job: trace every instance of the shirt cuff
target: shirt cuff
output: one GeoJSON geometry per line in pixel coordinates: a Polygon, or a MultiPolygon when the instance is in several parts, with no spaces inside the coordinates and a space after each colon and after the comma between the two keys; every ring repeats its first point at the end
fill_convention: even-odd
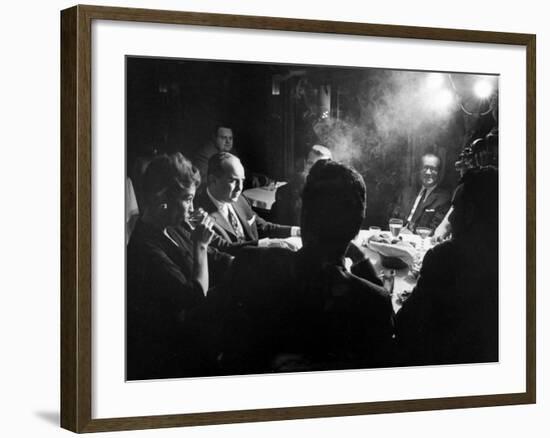
{"type": "Polygon", "coordinates": [[[302,234],[301,233],[300,227],[294,226],[292,226],[291,229],[291,237],[298,237],[302,234]]]}
{"type": "Polygon", "coordinates": [[[267,247],[269,243],[269,238],[265,238],[258,240],[258,247],[267,247]]]}
{"type": "Polygon", "coordinates": [[[346,271],[350,273],[352,272],[351,270],[353,263],[352,259],[348,257],[345,257],[344,260],[344,267],[346,271]]]}

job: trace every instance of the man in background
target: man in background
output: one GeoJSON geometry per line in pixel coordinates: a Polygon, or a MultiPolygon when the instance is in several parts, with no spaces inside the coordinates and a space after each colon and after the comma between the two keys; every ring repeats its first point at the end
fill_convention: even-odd
{"type": "Polygon", "coordinates": [[[415,197],[412,188],[404,190],[400,195],[397,204],[392,213],[392,217],[403,218],[405,229],[411,232],[415,232],[418,227],[430,228],[433,232],[441,222],[449,209],[450,205],[450,196],[449,192],[439,186],[441,167],[441,161],[439,157],[433,154],[426,154],[422,156],[420,173],[419,174],[421,186],[415,197]]]}
{"type": "Polygon", "coordinates": [[[232,128],[225,124],[218,124],[213,131],[211,140],[201,148],[197,150],[192,159],[194,166],[199,170],[202,182],[206,182],[208,163],[209,158],[218,152],[231,152],[233,149],[233,142],[234,140],[232,128]]]}

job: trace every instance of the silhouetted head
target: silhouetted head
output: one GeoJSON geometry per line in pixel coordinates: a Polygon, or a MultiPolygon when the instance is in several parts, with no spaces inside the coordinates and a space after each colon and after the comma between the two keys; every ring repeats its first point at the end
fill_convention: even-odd
{"type": "Polygon", "coordinates": [[[323,159],[332,159],[332,154],[330,150],[326,147],[322,145],[314,145],[310,150],[307,155],[304,167],[304,172],[307,176],[307,174],[311,168],[318,160],[323,159]]]}
{"type": "Polygon", "coordinates": [[[463,176],[453,196],[453,211],[449,217],[452,229],[453,238],[461,238],[465,236],[475,237],[479,236],[484,238],[495,237],[498,233],[498,171],[493,167],[485,167],[468,170],[463,176]]]}
{"type": "Polygon", "coordinates": [[[307,178],[302,195],[301,230],[304,247],[312,246],[328,252],[335,256],[342,256],[351,240],[357,235],[365,216],[366,206],[366,187],[362,176],[351,167],[329,160],[319,160],[312,167],[307,178]]]}

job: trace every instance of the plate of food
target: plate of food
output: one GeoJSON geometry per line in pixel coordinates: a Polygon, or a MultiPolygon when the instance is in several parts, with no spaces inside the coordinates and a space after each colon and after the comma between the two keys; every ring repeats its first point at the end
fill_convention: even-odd
{"type": "Polygon", "coordinates": [[[416,246],[414,241],[405,240],[400,236],[396,238],[388,233],[381,233],[370,236],[366,242],[367,247],[380,254],[382,265],[385,267],[393,269],[400,269],[412,266],[414,263],[416,250],[416,246]]]}

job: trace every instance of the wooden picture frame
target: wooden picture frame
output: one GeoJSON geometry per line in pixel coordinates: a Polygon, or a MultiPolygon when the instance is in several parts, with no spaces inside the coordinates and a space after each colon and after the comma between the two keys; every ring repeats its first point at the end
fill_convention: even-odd
{"type": "Polygon", "coordinates": [[[75,432],[90,432],[310,418],[521,404],[535,403],[536,399],[536,291],[535,287],[536,269],[535,223],[536,219],[536,162],[535,141],[536,81],[535,77],[536,35],[508,33],[340,22],[264,17],[87,6],[76,6],[61,12],[61,426],[75,432]],[[91,82],[92,60],[92,24],[93,20],[103,20],[284,31],[427,40],[523,46],[526,50],[526,175],[526,290],[525,392],[452,397],[303,406],[115,418],[92,418],[92,183],[92,95],[91,82]]]}

